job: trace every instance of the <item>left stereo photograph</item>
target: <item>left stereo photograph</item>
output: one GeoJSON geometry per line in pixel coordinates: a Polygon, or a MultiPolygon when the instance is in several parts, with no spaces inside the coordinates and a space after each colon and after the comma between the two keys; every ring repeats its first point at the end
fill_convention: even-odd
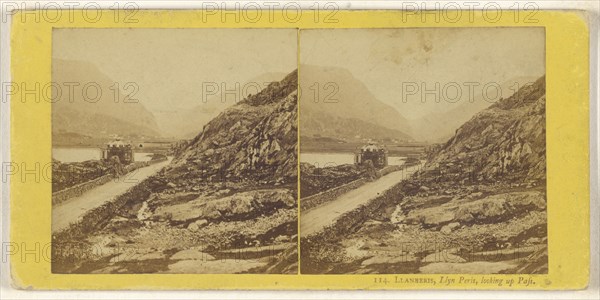
{"type": "Polygon", "coordinates": [[[206,273],[211,274],[248,273],[298,274],[297,148],[298,143],[297,80],[297,29],[54,29],[52,33],[52,201],[52,273],[206,273]]]}

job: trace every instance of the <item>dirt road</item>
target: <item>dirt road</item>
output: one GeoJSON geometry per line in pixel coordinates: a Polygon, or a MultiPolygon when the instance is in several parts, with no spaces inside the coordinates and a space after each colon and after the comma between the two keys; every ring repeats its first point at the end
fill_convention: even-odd
{"type": "Polygon", "coordinates": [[[72,198],[64,202],[52,207],[52,233],[56,233],[66,228],[72,223],[74,223],[86,213],[91,210],[100,206],[112,200],[117,196],[122,194],[132,187],[154,174],[171,162],[170,158],[166,161],[160,162],[149,166],[138,169],[127,174],[118,179],[112,180],[105,184],[90,190],[77,197],[72,198]]]}
{"type": "Polygon", "coordinates": [[[334,223],[335,220],[344,213],[351,211],[363,204],[365,204],[396,184],[407,178],[420,168],[422,165],[416,165],[402,170],[390,173],[372,182],[369,182],[357,188],[342,195],[335,200],[316,208],[312,209],[305,213],[301,213],[300,218],[301,228],[300,232],[302,237],[308,236],[321,230],[326,226],[334,223]]]}

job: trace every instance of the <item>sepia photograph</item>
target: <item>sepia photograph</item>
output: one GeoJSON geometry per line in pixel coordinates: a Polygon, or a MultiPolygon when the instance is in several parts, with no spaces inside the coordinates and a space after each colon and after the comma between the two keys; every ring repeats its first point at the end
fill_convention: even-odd
{"type": "Polygon", "coordinates": [[[297,274],[298,262],[297,81],[297,29],[75,29],[63,28],[52,30],[52,80],[56,88],[52,90],[52,272],[81,274],[98,273],[205,273],[218,274],[253,273],[297,274]]]}
{"type": "MultiPolygon", "coordinates": [[[[532,27],[510,28],[486,28],[315,29],[300,30],[299,78],[301,94],[299,102],[300,164],[300,271],[306,274],[548,274],[546,195],[545,29],[532,27]]],[[[482,283],[494,284],[497,278],[484,275],[482,283]]]]}
{"type": "Polygon", "coordinates": [[[369,297],[383,293],[400,297],[433,294],[461,298],[466,292],[526,293],[543,298],[554,291],[580,297],[594,293],[598,213],[596,136],[596,70],[594,11],[580,7],[548,10],[528,2],[512,6],[468,5],[386,5],[386,9],[331,3],[220,3],[196,6],[132,3],[90,5],[9,5],[2,31],[2,93],[1,110],[3,162],[2,201],[3,286],[17,298],[39,290],[37,298],[75,291],[111,296],[123,291],[147,298],[174,295],[253,297],[302,294],[324,298],[356,291],[369,297]]]}

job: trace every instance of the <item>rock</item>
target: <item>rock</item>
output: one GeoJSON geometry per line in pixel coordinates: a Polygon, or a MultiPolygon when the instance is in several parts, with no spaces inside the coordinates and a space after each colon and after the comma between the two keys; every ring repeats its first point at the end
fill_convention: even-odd
{"type": "Polygon", "coordinates": [[[229,260],[206,261],[198,260],[182,260],[168,266],[169,270],[165,273],[192,274],[228,274],[239,273],[263,266],[267,263],[253,260],[227,259],[229,260]]]}
{"type": "Polygon", "coordinates": [[[439,252],[433,253],[425,257],[422,261],[425,262],[436,263],[445,262],[458,263],[462,263],[466,262],[466,260],[459,256],[443,251],[445,252],[439,252]]]}
{"type": "Polygon", "coordinates": [[[377,220],[369,220],[365,222],[364,221],[364,226],[371,226],[378,225],[382,224],[382,222],[377,220]]]}
{"type": "Polygon", "coordinates": [[[456,222],[453,222],[447,225],[453,230],[460,227],[460,223],[456,222]]]}
{"type": "Polygon", "coordinates": [[[167,186],[170,188],[175,188],[177,185],[171,182],[170,182],[166,184],[168,185],[167,186]]]}
{"type": "Polygon", "coordinates": [[[419,189],[419,191],[423,192],[427,192],[431,189],[425,186],[421,186],[419,189]]]}
{"type": "Polygon", "coordinates": [[[452,222],[442,227],[440,231],[445,234],[449,234],[455,229],[459,227],[460,227],[460,223],[456,222],[452,222]]]}
{"type": "Polygon", "coordinates": [[[111,258],[109,262],[114,263],[129,261],[140,261],[157,259],[161,259],[165,258],[165,254],[161,252],[138,253],[129,253],[125,252],[127,253],[122,253],[116,256],[111,258]]]}
{"type": "Polygon", "coordinates": [[[447,225],[446,225],[442,227],[440,231],[441,233],[446,234],[446,235],[451,233],[452,231],[452,229],[447,225]]]}
{"type": "Polygon", "coordinates": [[[389,256],[385,255],[379,256],[375,256],[363,261],[361,265],[365,266],[379,264],[394,264],[410,262],[414,262],[416,259],[414,255],[412,254],[400,254],[402,255],[394,256],[389,256]]]}
{"type": "Polygon", "coordinates": [[[463,207],[464,208],[459,208],[455,214],[454,219],[455,220],[465,223],[470,223],[475,219],[474,217],[468,209],[463,207]]]}
{"type": "MultiPolygon", "coordinates": [[[[503,261],[497,262],[486,262],[482,261],[480,262],[457,263],[449,262],[445,263],[441,262],[428,264],[419,268],[419,273],[430,274],[494,274],[499,273],[505,270],[509,270],[515,266],[515,262],[507,262],[503,261]]],[[[516,272],[511,274],[520,274],[516,272]]]]}
{"type": "Polygon", "coordinates": [[[481,192],[475,192],[470,194],[469,193],[468,198],[473,199],[479,198],[484,194],[481,192]]]}
{"type": "Polygon", "coordinates": [[[193,223],[195,224],[200,228],[201,228],[209,224],[209,223],[210,222],[205,219],[201,219],[193,223]]]}
{"type": "Polygon", "coordinates": [[[196,231],[200,228],[199,227],[196,223],[192,223],[188,225],[187,229],[192,231],[196,231]]]}
{"type": "Polygon", "coordinates": [[[277,244],[288,242],[291,239],[288,236],[284,235],[280,235],[278,236],[274,239],[274,243],[277,244]]]}
{"type": "Polygon", "coordinates": [[[154,215],[165,215],[170,213],[172,216],[171,220],[175,222],[189,222],[196,219],[219,220],[223,218],[252,218],[258,215],[263,215],[271,213],[279,208],[291,208],[295,207],[296,201],[291,191],[287,189],[267,189],[263,190],[255,190],[246,192],[236,193],[232,195],[220,198],[217,196],[201,196],[193,200],[182,203],[175,203],[171,205],[164,205],[155,209],[154,215]]]}
{"type": "Polygon", "coordinates": [[[171,255],[170,260],[197,260],[210,261],[215,260],[214,256],[211,255],[201,251],[194,249],[189,249],[187,250],[183,250],[176,253],[172,256],[171,255]]]}
{"type": "Polygon", "coordinates": [[[454,213],[450,211],[441,211],[441,212],[434,214],[427,214],[424,218],[423,222],[425,225],[432,226],[436,226],[436,225],[452,221],[454,220],[454,213]]]}
{"type": "Polygon", "coordinates": [[[219,190],[216,194],[220,196],[223,195],[229,194],[232,191],[229,189],[221,189],[223,190],[219,190]]]}

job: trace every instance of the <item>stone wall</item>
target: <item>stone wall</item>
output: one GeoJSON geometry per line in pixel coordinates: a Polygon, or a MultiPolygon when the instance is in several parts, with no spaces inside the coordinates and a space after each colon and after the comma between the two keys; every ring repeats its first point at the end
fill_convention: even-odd
{"type": "Polygon", "coordinates": [[[356,231],[361,225],[375,214],[379,213],[389,206],[400,201],[402,197],[397,195],[402,195],[403,184],[401,183],[385,191],[378,197],[365,204],[360,206],[356,209],[341,215],[334,223],[325,229],[303,239],[308,241],[313,240],[320,241],[318,240],[335,241],[339,239],[339,238],[356,231]]]}
{"type": "Polygon", "coordinates": [[[363,178],[356,180],[323,192],[304,198],[300,200],[301,211],[305,212],[310,209],[317,207],[338,197],[343,194],[348,192],[361,186],[367,182],[367,180],[363,178]]]}
{"type": "Polygon", "coordinates": [[[124,193],[115,197],[104,204],[87,212],[81,219],[64,230],[53,235],[53,240],[59,242],[66,242],[78,239],[100,228],[115,215],[115,212],[126,204],[131,200],[143,201],[150,196],[151,192],[149,185],[149,178],[142,181],[141,183],[134,186],[129,189],[124,193]]]}
{"type": "Polygon", "coordinates": [[[87,191],[104,184],[110,181],[114,176],[111,174],[107,174],[87,182],[81,183],[54,193],[52,195],[52,204],[55,205],[59,203],[63,202],[68,199],[79,196],[87,191]]]}
{"type": "MultiPolygon", "coordinates": [[[[350,191],[359,187],[368,182],[368,179],[362,178],[348,183],[323,192],[301,199],[300,203],[301,211],[306,212],[306,211],[319,206],[325,203],[335,199],[342,195],[350,191]]],[[[392,172],[402,170],[405,166],[387,166],[379,171],[380,176],[384,176],[392,172]]]]}
{"type": "MultiPolygon", "coordinates": [[[[113,174],[107,174],[90,181],[79,184],[60,191],[56,192],[52,194],[52,204],[55,205],[63,202],[71,198],[79,196],[88,191],[94,188],[102,185],[107,183],[114,178],[113,174]]],[[[136,162],[132,164],[128,165],[124,167],[126,174],[137,169],[148,166],[152,164],[166,160],[166,158],[162,158],[160,159],[154,160],[146,162],[136,162]]]]}

